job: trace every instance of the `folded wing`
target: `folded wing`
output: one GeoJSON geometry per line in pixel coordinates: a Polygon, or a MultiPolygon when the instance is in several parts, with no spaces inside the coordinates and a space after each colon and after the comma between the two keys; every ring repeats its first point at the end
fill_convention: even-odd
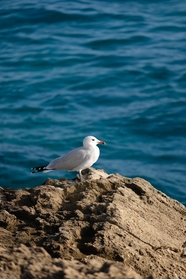
{"type": "Polygon", "coordinates": [[[66,154],[65,156],[57,158],[50,162],[48,166],[46,167],[47,169],[58,170],[66,170],[70,171],[78,169],[78,167],[82,165],[83,163],[89,159],[90,155],[90,153],[86,151],[81,147],[73,150],[66,154]]]}

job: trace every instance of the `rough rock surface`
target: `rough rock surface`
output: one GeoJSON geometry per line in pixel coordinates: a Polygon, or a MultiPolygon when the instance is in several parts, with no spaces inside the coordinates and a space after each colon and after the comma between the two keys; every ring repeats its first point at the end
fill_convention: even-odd
{"type": "Polygon", "coordinates": [[[109,278],[138,279],[142,278],[167,279],[186,279],[186,210],[184,206],[152,187],[150,183],[140,178],[129,179],[118,175],[108,175],[104,171],[89,169],[84,172],[84,182],[63,179],[57,180],[48,179],[45,184],[32,189],[28,188],[22,190],[0,189],[0,274],[2,279],[37,278],[47,279],[68,278],[109,278]]]}

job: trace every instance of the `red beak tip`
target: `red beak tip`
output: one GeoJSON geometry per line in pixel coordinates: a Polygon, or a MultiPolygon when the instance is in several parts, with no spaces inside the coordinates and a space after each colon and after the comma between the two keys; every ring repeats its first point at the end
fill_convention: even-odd
{"type": "Polygon", "coordinates": [[[99,144],[103,144],[105,145],[107,144],[103,141],[100,141],[99,144]]]}

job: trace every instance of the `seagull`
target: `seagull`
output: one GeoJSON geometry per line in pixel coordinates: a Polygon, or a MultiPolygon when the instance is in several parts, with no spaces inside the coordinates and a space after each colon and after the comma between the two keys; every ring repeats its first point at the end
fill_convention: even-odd
{"type": "Polygon", "coordinates": [[[97,139],[96,137],[92,136],[88,136],[84,138],[83,142],[83,146],[72,150],[65,155],[61,157],[59,157],[51,161],[48,165],[44,166],[41,166],[32,168],[32,173],[43,172],[47,172],[57,170],[75,171],[79,172],[80,181],[82,181],[82,170],[83,170],[92,166],[98,159],[100,154],[100,151],[96,144],[106,144],[105,142],[97,139]]]}

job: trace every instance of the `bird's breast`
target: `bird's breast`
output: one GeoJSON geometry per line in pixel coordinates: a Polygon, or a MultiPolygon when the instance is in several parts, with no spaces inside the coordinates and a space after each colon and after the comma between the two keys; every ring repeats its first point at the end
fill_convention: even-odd
{"type": "Polygon", "coordinates": [[[96,146],[90,150],[90,155],[91,159],[93,162],[93,163],[97,161],[99,157],[100,153],[100,151],[98,147],[96,146]]]}

